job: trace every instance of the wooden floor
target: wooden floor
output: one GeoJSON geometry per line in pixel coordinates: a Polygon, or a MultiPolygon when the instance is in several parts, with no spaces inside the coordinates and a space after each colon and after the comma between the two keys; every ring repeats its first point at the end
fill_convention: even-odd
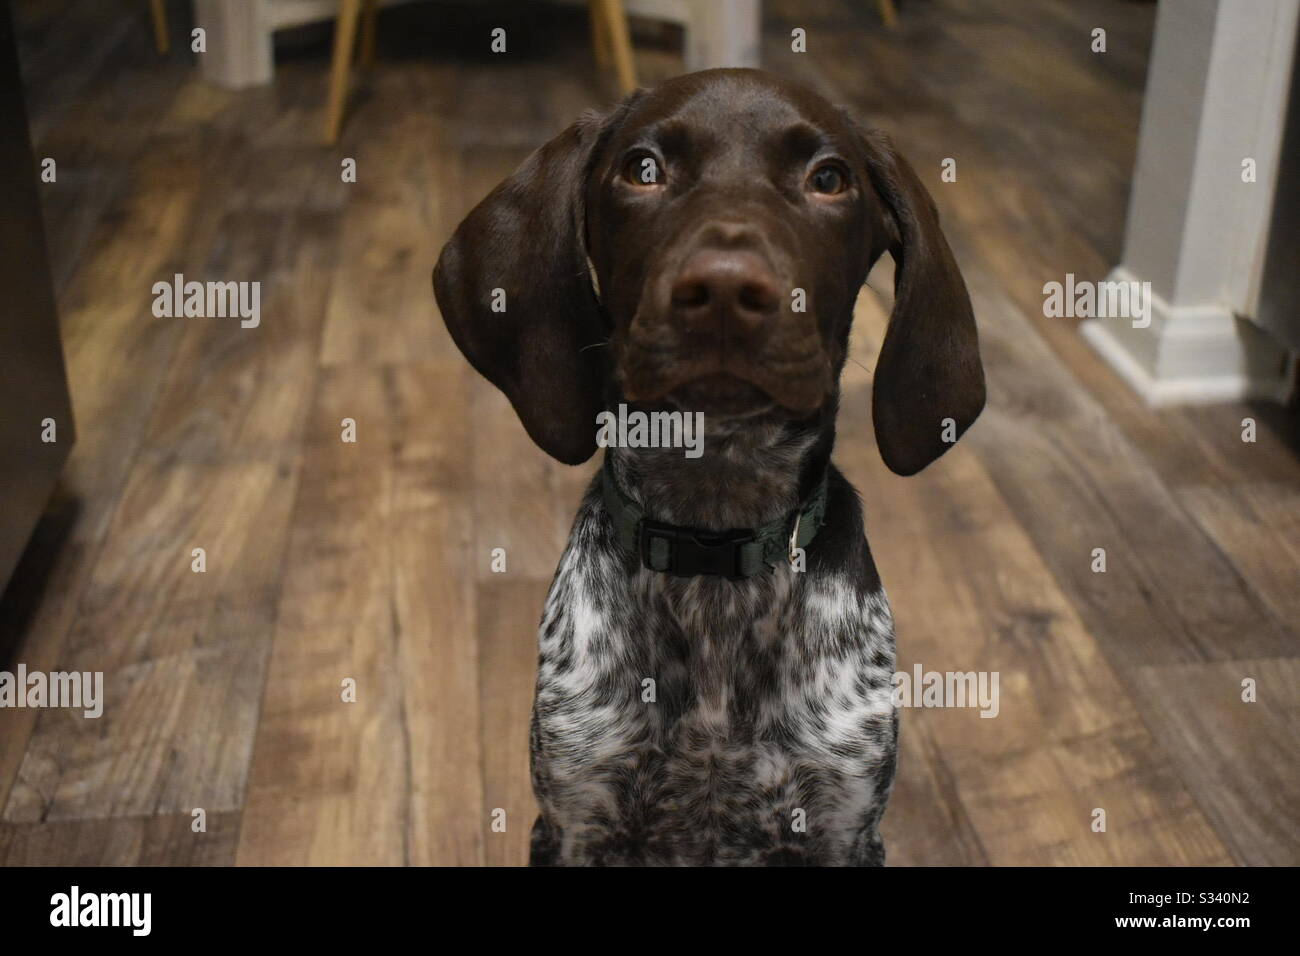
{"type": "MultiPolygon", "coordinates": [[[[424,3],[381,14],[378,67],[355,94],[339,148],[318,145],[328,59],[327,30],[280,58],[275,87],[235,93],[205,87],[189,64],[187,4],[172,4],[173,55],[154,57],[144,4],[95,0],[16,2],[37,156],[57,158],[58,183],[42,186],[79,434],[61,491],[0,607],[0,666],[104,671],[108,703],[97,722],[61,711],[0,710],[0,863],[522,864],[532,817],[526,746],[537,616],[581,488],[592,469],[555,465],[529,443],[504,399],[469,370],[437,318],[428,276],[440,245],[464,212],[531,149],[609,92],[591,68],[582,9],[474,10],[424,3]],[[150,286],[180,271],[188,278],[262,281],[262,323],[152,317],[150,286]],[[494,58],[482,38],[501,20],[518,43],[494,58]],[[490,549],[506,548],[509,573],[490,573],[490,549]],[[356,419],[357,444],[340,442],[341,419],[356,419]],[[357,183],[340,181],[342,158],[357,159],[357,183]],[[207,573],[190,571],[194,547],[207,549],[207,573]]],[[[1300,474],[1294,412],[1238,405],[1151,413],[1089,352],[1068,320],[1042,318],[1044,281],[1102,277],[1119,254],[1154,7],[1113,0],[1048,0],[1001,14],[975,0],[905,4],[899,33],[883,30],[870,3],[768,2],[763,56],[769,68],[807,80],[891,132],[931,186],[976,303],[991,397],[981,421],[941,463],[912,480],[891,476],[876,457],[869,425],[869,375],[889,300],[887,275],[862,295],[836,458],[865,496],[871,542],[897,614],[900,668],[1000,671],[1001,716],[987,721],[971,710],[904,711],[900,778],[885,821],[891,864],[1300,864],[1300,474]],[[1089,32],[1107,26],[1110,53],[1090,53],[1089,32]],[[792,27],[808,29],[808,54],[789,51],[792,27]],[[957,182],[938,182],[942,158],[958,160],[957,182]],[[1241,419],[1258,420],[1258,442],[1241,442],[1241,419]],[[1241,702],[1243,679],[1256,681],[1258,702],[1241,702]],[[1106,573],[1092,572],[1094,548],[1106,549],[1106,573]],[[1093,809],[1106,810],[1106,832],[1092,832],[1093,809]]],[[[641,51],[639,67],[650,81],[681,69],[666,45],[641,51]]]]}

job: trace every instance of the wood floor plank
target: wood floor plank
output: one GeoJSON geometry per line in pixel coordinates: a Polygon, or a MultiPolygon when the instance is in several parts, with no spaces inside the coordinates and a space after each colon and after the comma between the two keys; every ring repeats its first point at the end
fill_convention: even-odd
{"type": "Polygon", "coordinates": [[[321,374],[309,424],[302,479],[292,522],[276,629],[249,780],[238,861],[244,865],[356,863],[401,863],[407,859],[407,777],[401,727],[400,679],[394,658],[393,569],[390,537],[392,440],[382,371],[337,369],[321,374]],[[340,423],[346,417],[357,421],[356,444],[342,442],[340,423]],[[344,702],[344,681],[355,681],[355,703],[344,702]]]}
{"type": "Polygon", "coordinates": [[[150,419],[145,446],[148,451],[175,459],[212,462],[282,457],[300,441],[312,392],[329,281],[337,261],[339,216],[335,210],[232,210],[222,225],[223,243],[236,251],[209,263],[202,275],[230,281],[259,282],[259,321],[255,327],[244,327],[241,317],[170,320],[185,323],[184,333],[150,419]]]}
{"type": "Polygon", "coordinates": [[[481,863],[486,822],[482,819],[478,745],[477,658],[469,557],[468,463],[452,470],[455,448],[467,445],[466,423],[457,406],[447,401],[402,407],[402,397],[427,395],[421,387],[459,388],[457,376],[444,364],[413,364],[399,369],[339,366],[324,372],[317,395],[277,625],[238,857],[241,864],[418,863],[481,863]],[[342,443],[338,423],[346,416],[357,421],[357,444],[342,443]],[[343,702],[341,687],[347,678],[356,681],[356,703],[343,702]],[[416,480],[413,470],[441,473],[442,483],[416,480]]]}
{"type": "Polygon", "coordinates": [[[432,293],[431,273],[444,237],[459,220],[451,218],[453,204],[464,199],[458,185],[460,169],[457,153],[446,144],[455,134],[447,113],[409,109],[410,89],[445,88],[452,79],[446,70],[421,71],[418,78],[401,69],[377,80],[376,100],[366,111],[367,133],[348,155],[356,161],[356,182],[345,185],[350,201],[341,228],[341,252],[328,310],[320,358],[322,365],[403,363],[458,354],[438,316],[432,293]]]}
{"type": "Polygon", "coordinates": [[[495,555],[503,556],[508,573],[533,578],[548,579],[556,567],[572,520],[572,512],[566,518],[557,507],[551,480],[558,476],[543,452],[531,444],[507,398],[481,379],[472,383],[473,416],[476,423],[473,446],[475,483],[474,497],[475,525],[474,569],[480,580],[491,580],[495,555]]]}
{"type": "Polygon", "coordinates": [[[195,464],[146,455],[134,470],[82,601],[87,613],[130,606],[141,600],[152,603],[159,592],[175,602],[219,596],[240,605],[272,605],[276,595],[287,525],[294,498],[297,474],[292,460],[236,461],[219,464],[195,464]],[[194,572],[195,548],[203,548],[206,571],[194,572]]]}
{"type": "Polygon", "coordinates": [[[208,813],[203,823],[204,831],[194,832],[196,818],[188,814],[178,814],[27,824],[0,823],[0,866],[48,866],[55,860],[59,865],[81,867],[124,866],[227,866],[233,864],[240,819],[239,813],[208,813]]]}
{"type": "Polygon", "coordinates": [[[504,812],[504,831],[489,831],[486,842],[486,860],[489,865],[527,865],[531,828],[537,812],[529,774],[529,730],[537,660],[537,628],[550,582],[502,573],[477,585],[477,601],[479,609],[478,641],[480,649],[479,677],[482,712],[482,747],[484,771],[484,813],[504,812]]]}
{"type": "Polygon", "coordinates": [[[155,318],[152,314],[152,285],[207,253],[189,249],[188,240],[212,218],[201,206],[201,188],[208,175],[199,144],[162,143],[138,165],[139,185],[114,206],[92,242],[84,263],[60,299],[61,326],[78,436],[63,477],[68,490],[82,501],[86,510],[76,532],[92,542],[103,534],[144,432],[148,417],[185,331],[185,320],[155,318]]]}
{"type": "Polygon", "coordinates": [[[1300,811],[1293,772],[1300,761],[1300,659],[1280,658],[1142,667],[1134,675],[1148,721],[1161,745],[1177,764],[1197,800],[1241,865],[1300,865],[1300,837],[1295,824],[1300,811]],[[1243,701],[1243,680],[1254,681],[1256,702],[1243,701]]]}
{"type": "Polygon", "coordinates": [[[951,769],[944,760],[928,730],[926,711],[909,711],[900,732],[897,774],[891,799],[881,824],[881,832],[887,847],[887,864],[891,866],[988,866],[989,860],[957,790],[951,769]]]}
{"type": "MultiPolygon", "coordinates": [[[[1227,488],[1197,487],[1179,489],[1176,493],[1179,500],[1228,557],[1249,587],[1258,594],[1282,624],[1293,627],[1300,619],[1300,488],[1283,484],[1238,482],[1227,488]]],[[[1300,642],[1293,646],[1293,656],[1300,656],[1300,642]]]]}
{"type": "Polygon", "coordinates": [[[287,464],[273,461],[189,466],[147,458],[134,470],[113,525],[106,536],[85,589],[77,620],[57,662],[58,668],[104,673],[104,715],[96,721],[63,711],[44,711],[32,734],[4,815],[9,820],[54,819],[188,809],[230,810],[239,806],[257,710],[278,575],[297,473],[287,464]],[[205,548],[206,572],[194,572],[192,548],[205,548]],[[105,635],[129,635],[127,639],[105,640],[105,635]]]}
{"type": "Polygon", "coordinates": [[[966,440],[977,449],[1002,491],[1081,610],[1091,630],[1106,642],[1108,655],[1126,665],[1285,654],[1295,641],[1274,619],[1229,562],[1185,512],[1143,455],[1083,390],[1062,390],[1056,385],[1068,375],[1043,342],[978,272],[968,273],[978,313],[1002,319],[984,324],[981,341],[990,382],[990,404],[966,440]],[[1106,549],[1106,572],[1093,572],[1093,551],[1106,549]]]}
{"type": "Polygon", "coordinates": [[[466,573],[471,536],[468,508],[463,500],[402,517],[395,531],[397,570],[396,607],[403,699],[406,703],[404,727],[409,743],[412,832],[409,860],[416,865],[483,865],[490,821],[484,811],[478,674],[480,649],[476,641],[476,613],[471,582],[466,573]]]}
{"type": "Polygon", "coordinates": [[[462,412],[472,371],[458,358],[406,364],[393,370],[391,410],[397,433],[393,498],[394,608],[405,702],[404,731],[409,741],[412,832],[410,858],[415,865],[482,865],[490,835],[483,802],[480,675],[483,650],[478,641],[478,606],[471,572],[472,522],[471,422],[462,412]]]}
{"type": "Polygon", "coordinates": [[[198,807],[212,813],[236,810],[241,806],[257,716],[263,671],[271,634],[270,613],[264,608],[232,607],[218,601],[163,602],[164,607],[88,616],[78,626],[58,669],[103,672],[103,716],[87,719],[80,710],[42,710],[3,815],[6,822],[54,821],[189,812],[198,807]],[[131,636],[106,642],[104,634],[131,636]]]}
{"type": "MultiPolygon", "coordinates": [[[[70,595],[78,595],[93,566],[95,547],[73,539],[79,510],[76,500],[58,490],[37,526],[0,602],[0,657],[6,670],[20,661],[31,671],[47,673],[56,669],[75,616],[76,602],[70,595]]],[[[6,805],[40,712],[28,708],[0,708],[0,809],[6,805]]]]}

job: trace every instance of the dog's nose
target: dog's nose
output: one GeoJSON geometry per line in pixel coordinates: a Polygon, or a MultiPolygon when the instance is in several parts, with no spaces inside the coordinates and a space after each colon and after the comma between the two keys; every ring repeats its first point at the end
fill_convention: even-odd
{"type": "Polygon", "coordinates": [[[671,313],[675,322],[689,331],[701,333],[720,333],[724,330],[750,334],[762,327],[779,309],[780,299],[776,281],[765,261],[757,253],[746,250],[707,249],[696,253],[687,260],[671,287],[671,313]]]}

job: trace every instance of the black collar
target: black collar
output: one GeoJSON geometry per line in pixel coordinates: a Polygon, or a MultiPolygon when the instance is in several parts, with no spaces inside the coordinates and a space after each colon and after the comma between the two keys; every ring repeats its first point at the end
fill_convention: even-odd
{"type": "Polygon", "coordinates": [[[792,559],[796,548],[803,548],[813,540],[824,523],[827,493],[825,474],[804,506],[756,529],[738,529],[719,533],[679,527],[647,518],[641,508],[620,489],[613,473],[611,457],[607,453],[602,471],[603,501],[614,522],[618,541],[626,552],[638,555],[645,568],[679,576],[716,575],[736,579],[748,578],[792,559]]]}

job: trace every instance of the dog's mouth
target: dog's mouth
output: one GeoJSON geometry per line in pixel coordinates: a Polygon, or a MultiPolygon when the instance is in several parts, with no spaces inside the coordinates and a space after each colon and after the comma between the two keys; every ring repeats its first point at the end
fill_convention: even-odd
{"type": "Polygon", "coordinates": [[[688,361],[677,357],[627,351],[618,366],[620,385],[628,401],[650,403],[666,402],[683,411],[700,411],[715,417],[742,418],[768,412],[779,412],[789,417],[801,418],[813,413],[823,405],[832,385],[829,363],[823,356],[809,356],[803,361],[779,363],[740,361],[719,361],[706,355],[688,361]]]}
{"type": "Polygon", "coordinates": [[[761,388],[746,380],[726,373],[716,373],[700,377],[672,389],[665,397],[670,404],[683,411],[698,411],[712,417],[745,418],[765,413],[774,409],[777,405],[773,398],[761,388]]]}

